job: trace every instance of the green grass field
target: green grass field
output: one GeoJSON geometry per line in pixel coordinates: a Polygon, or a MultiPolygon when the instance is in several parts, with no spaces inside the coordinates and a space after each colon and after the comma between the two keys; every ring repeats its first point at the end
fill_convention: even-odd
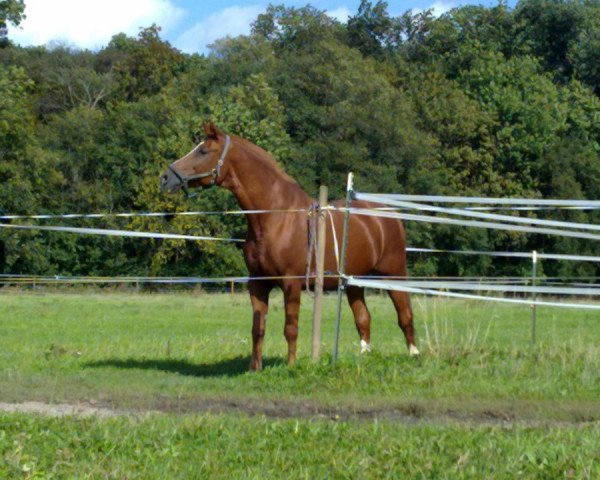
{"type": "Polygon", "coordinates": [[[430,425],[408,426],[391,422],[336,422],[317,420],[275,420],[237,415],[199,416],[156,415],[142,418],[125,417],[105,420],[36,418],[15,415],[0,418],[0,478],[138,478],[181,479],[246,478],[256,479],[277,478],[285,479],[358,478],[452,478],[540,478],[550,479],[573,478],[597,478],[600,473],[600,427],[470,427],[462,425],[434,426],[430,425]]]}
{"type": "Polygon", "coordinates": [[[315,364],[309,360],[312,302],[305,296],[302,310],[298,365],[290,369],[285,363],[286,345],[283,335],[283,303],[280,295],[273,296],[265,341],[265,370],[248,374],[251,319],[249,301],[245,294],[21,293],[0,294],[0,402],[93,403],[135,414],[112,418],[52,418],[0,413],[0,478],[89,478],[206,478],[211,477],[250,478],[282,477],[291,478],[400,478],[410,475],[426,478],[496,477],[591,478],[600,476],[600,312],[538,308],[538,344],[530,345],[530,311],[527,307],[414,297],[413,301],[421,358],[409,358],[388,297],[372,294],[368,300],[373,317],[371,355],[358,355],[358,339],[348,308],[344,312],[339,363],[331,364],[335,297],[326,297],[323,330],[323,359],[315,364]]]}

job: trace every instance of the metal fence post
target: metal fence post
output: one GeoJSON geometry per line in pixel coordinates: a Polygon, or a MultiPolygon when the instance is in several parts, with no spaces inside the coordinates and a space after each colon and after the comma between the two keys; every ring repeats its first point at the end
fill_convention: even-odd
{"type": "Polygon", "coordinates": [[[347,246],[348,228],[350,212],[349,210],[353,194],[353,172],[348,173],[347,191],[345,205],[345,211],[343,227],[342,245],[340,258],[338,286],[337,307],[337,313],[336,317],[334,341],[333,358],[333,362],[337,361],[338,355],[339,338],[341,317],[341,312],[342,296],[345,289],[345,281],[343,277],[345,270],[346,250],[347,246]]]}
{"type": "MultiPolygon", "coordinates": [[[[536,304],[537,295],[535,291],[532,294],[532,300],[533,302],[531,306],[532,307],[531,330],[531,340],[533,346],[536,342],[536,323],[537,319],[536,304]]],[[[532,286],[535,287],[537,286],[537,251],[533,250],[532,253],[532,286]]]]}
{"type": "Polygon", "coordinates": [[[325,219],[328,196],[328,187],[321,185],[319,191],[319,204],[317,226],[316,270],[316,274],[314,290],[314,302],[312,332],[312,360],[318,360],[320,355],[321,332],[322,314],[323,284],[324,278],[324,268],[326,233],[326,223],[325,219]]]}

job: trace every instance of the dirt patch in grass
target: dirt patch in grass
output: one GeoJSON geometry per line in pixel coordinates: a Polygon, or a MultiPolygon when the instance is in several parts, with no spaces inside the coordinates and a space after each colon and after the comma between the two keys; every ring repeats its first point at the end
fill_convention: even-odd
{"type": "Polygon", "coordinates": [[[471,402],[456,403],[456,400],[418,401],[405,401],[390,405],[330,405],[302,400],[297,401],[264,399],[222,398],[189,398],[185,399],[158,398],[153,406],[156,411],[185,414],[202,413],[238,413],[248,415],[263,415],[270,418],[284,419],[295,418],[317,418],[335,421],[354,420],[386,420],[409,424],[432,423],[436,424],[455,423],[490,424],[494,425],[520,423],[534,424],[545,423],[557,424],[561,423],[580,424],[600,423],[600,402],[588,402],[564,403],[517,401],[505,402],[501,401],[477,403],[471,402]]]}
{"type": "Polygon", "coordinates": [[[34,414],[53,417],[62,417],[66,416],[85,417],[96,416],[106,418],[126,414],[129,412],[104,407],[96,406],[90,403],[78,404],[52,404],[34,401],[28,401],[19,403],[6,403],[0,402],[0,412],[11,413],[19,413],[34,414]]]}
{"type": "Polygon", "coordinates": [[[274,419],[317,419],[335,421],[355,420],[359,421],[384,420],[410,425],[424,424],[509,425],[515,424],[538,425],[581,425],[600,424],[600,403],[573,403],[548,405],[544,402],[520,402],[485,404],[464,404],[460,407],[434,402],[407,402],[392,406],[330,406],[304,401],[243,399],[239,398],[200,398],[174,399],[157,397],[151,408],[119,408],[101,402],[51,403],[32,401],[17,403],[0,403],[0,412],[33,414],[57,417],[71,416],[80,417],[98,416],[103,418],[130,415],[174,414],[187,415],[210,413],[215,414],[239,414],[251,416],[263,416],[274,419]]]}

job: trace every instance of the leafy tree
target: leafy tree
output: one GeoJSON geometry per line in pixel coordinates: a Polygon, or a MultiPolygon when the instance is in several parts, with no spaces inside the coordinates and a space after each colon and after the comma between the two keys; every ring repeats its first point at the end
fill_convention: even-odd
{"type": "Polygon", "coordinates": [[[600,5],[596,1],[587,3],[582,27],[579,31],[576,41],[571,42],[567,58],[573,66],[574,76],[588,85],[593,89],[596,95],[600,95],[600,5]]]}
{"type": "Polygon", "coordinates": [[[18,26],[25,17],[24,12],[25,8],[24,0],[0,0],[0,47],[7,46],[6,38],[5,38],[8,32],[8,22],[12,23],[13,25],[18,26]]]}
{"type": "MultiPolygon", "coordinates": [[[[63,178],[55,166],[55,159],[42,149],[35,136],[35,119],[28,93],[32,83],[23,70],[15,67],[0,70],[0,192],[0,212],[7,214],[29,214],[51,209],[57,205],[52,196],[63,186],[63,178]]],[[[16,232],[3,229],[0,232],[0,268],[11,271],[18,270],[37,273],[45,270],[44,248],[37,241],[39,236],[34,233],[16,232]]]]}
{"type": "MultiPolygon", "coordinates": [[[[227,131],[247,138],[271,152],[285,169],[313,196],[319,183],[328,184],[333,196],[342,196],[347,171],[354,170],[360,191],[535,197],[599,198],[600,194],[600,111],[598,62],[600,14],[598,1],[522,0],[512,9],[506,4],[458,7],[436,18],[431,11],[391,16],[384,1],[363,1],[346,25],[313,7],[271,6],[255,20],[251,35],[217,40],[208,56],[182,54],[160,38],[159,26],[147,27],[134,38],[119,34],[100,52],[82,51],[62,46],[21,48],[5,41],[6,30],[0,31],[0,172],[0,209],[8,213],[220,210],[238,207],[229,192],[210,188],[194,198],[160,195],[157,174],[191,148],[204,120],[211,118],[227,131]]],[[[41,233],[0,231],[0,269],[5,272],[93,274],[226,275],[246,272],[238,246],[229,243],[146,240],[41,233]]],[[[538,250],[600,254],[597,242],[407,222],[410,244],[453,249],[538,250]]],[[[70,224],[240,238],[246,232],[243,217],[170,217],[64,221],[70,224]]],[[[422,255],[410,258],[416,274],[470,275],[527,273],[528,264],[475,257],[422,255]]],[[[522,215],[599,223],[600,211],[527,212],[522,215]]],[[[547,262],[544,272],[554,275],[596,275],[596,266],[547,262]]],[[[23,19],[23,1],[0,1],[0,30],[23,19]]]]}
{"type": "Polygon", "coordinates": [[[578,1],[560,0],[521,0],[515,10],[515,18],[518,24],[518,37],[526,51],[542,59],[544,68],[561,79],[569,79],[573,72],[573,66],[569,58],[569,51],[576,40],[584,23],[586,7],[578,1]]]}
{"type": "Polygon", "coordinates": [[[384,47],[394,43],[395,38],[394,33],[394,27],[396,22],[390,17],[387,11],[388,4],[386,2],[379,0],[374,5],[367,0],[361,0],[357,14],[348,19],[347,27],[350,47],[358,48],[365,56],[381,57],[384,51],[384,47]]]}
{"type": "Polygon", "coordinates": [[[251,75],[264,75],[269,77],[275,74],[277,62],[271,43],[261,35],[255,35],[227,38],[217,41],[211,46],[210,65],[203,70],[207,75],[211,75],[211,80],[219,89],[225,86],[233,86],[244,82],[251,75]]]}
{"type": "Polygon", "coordinates": [[[413,99],[420,128],[430,133],[435,140],[436,154],[435,161],[429,160],[423,167],[412,172],[411,179],[415,184],[413,188],[417,191],[444,194],[459,192],[466,194],[500,195],[501,174],[494,169],[494,159],[496,152],[492,131],[494,124],[494,115],[481,108],[481,104],[464,92],[457,81],[445,78],[442,72],[435,68],[414,72],[407,91],[413,99]]]}
{"type": "Polygon", "coordinates": [[[144,96],[156,94],[178,74],[184,71],[185,67],[184,55],[159,38],[160,28],[154,25],[140,31],[136,40],[123,34],[115,35],[109,44],[99,55],[99,70],[105,72],[112,72],[116,81],[116,86],[125,100],[134,102],[144,96]]]}
{"type": "Polygon", "coordinates": [[[214,94],[209,98],[208,105],[210,118],[214,119],[224,130],[236,135],[242,136],[268,151],[283,164],[289,164],[293,148],[291,140],[285,129],[286,119],[283,106],[274,90],[262,75],[251,75],[243,84],[231,87],[225,95],[214,94]]]}
{"type": "Polygon", "coordinates": [[[398,20],[404,41],[399,52],[419,64],[434,64],[442,62],[448,75],[454,77],[463,69],[469,69],[473,61],[483,53],[491,51],[499,52],[510,58],[516,47],[514,43],[516,28],[514,16],[505,3],[499,3],[496,7],[489,8],[478,6],[466,6],[453,9],[437,18],[433,17],[431,10],[414,14],[409,11],[398,20]]]}
{"type": "Polygon", "coordinates": [[[252,33],[269,41],[276,48],[304,51],[309,50],[313,46],[326,39],[334,37],[341,39],[345,36],[344,28],[336,21],[323,12],[309,5],[301,8],[269,5],[265,14],[260,14],[252,26],[252,33]]]}
{"type": "Polygon", "coordinates": [[[28,92],[32,84],[21,68],[10,67],[6,70],[0,70],[0,182],[2,193],[0,200],[0,209],[6,212],[21,213],[33,211],[37,205],[36,195],[42,188],[47,180],[51,188],[56,188],[55,180],[60,184],[60,177],[53,172],[44,170],[46,166],[44,156],[40,154],[40,149],[35,136],[35,119],[33,114],[28,92]]]}
{"type": "Polygon", "coordinates": [[[295,143],[302,146],[301,151],[304,164],[315,173],[315,182],[331,185],[334,195],[341,195],[347,172],[353,169],[365,189],[388,191],[404,179],[408,170],[427,152],[428,140],[414,128],[415,119],[409,100],[400,92],[396,91],[374,61],[363,59],[361,53],[334,40],[319,44],[314,53],[296,54],[292,52],[282,54],[280,75],[276,78],[276,88],[287,109],[289,131],[295,143]]]}
{"type": "Polygon", "coordinates": [[[534,191],[537,185],[535,172],[537,161],[547,150],[557,136],[566,131],[567,110],[560,100],[560,88],[552,82],[551,76],[542,72],[537,60],[531,57],[517,57],[506,60],[498,53],[490,53],[473,64],[473,68],[463,74],[460,80],[470,96],[494,117],[493,135],[497,150],[494,162],[494,169],[502,174],[503,179],[498,186],[506,194],[528,196],[534,191]]]}

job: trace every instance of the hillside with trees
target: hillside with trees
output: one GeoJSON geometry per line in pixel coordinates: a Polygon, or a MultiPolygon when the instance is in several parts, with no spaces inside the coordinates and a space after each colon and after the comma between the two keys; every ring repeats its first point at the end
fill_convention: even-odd
{"type": "MultiPolygon", "coordinates": [[[[600,1],[522,0],[512,9],[502,2],[494,7],[464,6],[437,17],[427,12],[390,16],[386,3],[362,1],[356,14],[343,24],[312,7],[294,8],[272,5],[254,21],[251,35],[217,41],[208,55],[185,55],[160,38],[160,26],[150,25],[133,38],[119,33],[100,51],[83,51],[60,45],[21,48],[6,39],[7,20],[18,24],[23,14],[21,1],[2,2],[0,9],[0,211],[6,214],[211,210],[236,208],[231,194],[219,189],[206,190],[193,199],[159,194],[158,173],[190,149],[207,119],[215,121],[223,130],[246,138],[266,149],[313,196],[321,183],[329,186],[332,197],[342,197],[348,170],[355,172],[357,189],[362,191],[428,194],[600,199],[600,1]]],[[[146,240],[0,229],[0,272],[18,274],[127,275],[232,275],[246,272],[239,248],[230,244],[168,240],[146,240]]],[[[422,247],[516,251],[541,251],[600,255],[600,243],[537,235],[407,223],[409,244],[422,247]]],[[[243,217],[171,217],[63,221],[69,225],[175,232],[222,237],[242,237],[246,229],[243,217]]],[[[411,271],[418,275],[517,275],[529,270],[527,262],[494,261],[487,257],[411,256],[411,271]]],[[[600,223],[597,211],[564,210],[522,213],[545,218],[600,223]]],[[[593,264],[547,263],[546,275],[598,275],[593,264]]]]}

